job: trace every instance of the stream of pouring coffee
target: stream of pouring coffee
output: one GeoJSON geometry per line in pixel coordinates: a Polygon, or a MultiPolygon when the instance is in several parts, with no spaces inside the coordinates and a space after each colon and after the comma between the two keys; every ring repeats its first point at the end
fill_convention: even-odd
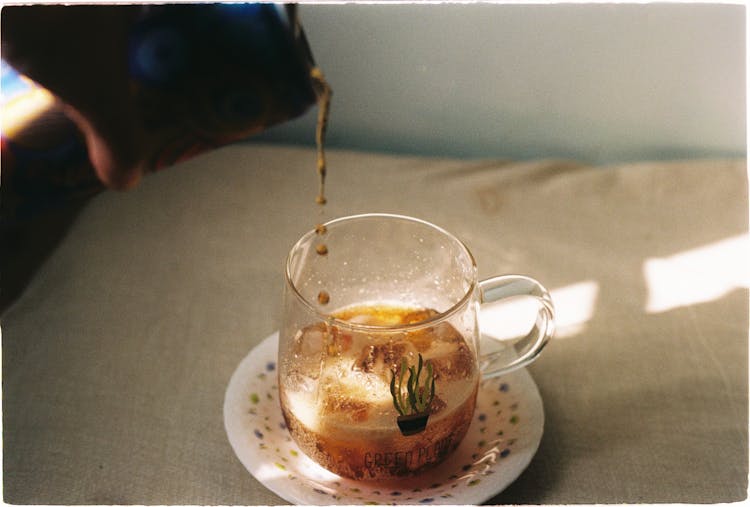
{"type": "Polygon", "coordinates": [[[329,114],[332,91],[319,68],[316,67],[311,70],[311,76],[318,99],[318,115],[316,129],[317,161],[317,171],[319,178],[318,194],[316,197],[316,203],[322,206],[327,202],[325,195],[326,162],[325,157],[325,138],[329,114]]]}
{"type": "MultiPolygon", "coordinates": [[[[325,196],[325,181],[327,169],[325,155],[325,139],[332,92],[321,71],[318,67],[314,67],[311,71],[311,76],[318,99],[318,115],[316,129],[317,163],[317,172],[319,181],[318,192],[315,201],[321,208],[326,204],[327,200],[325,196]]],[[[317,299],[320,304],[325,305],[331,300],[328,291],[322,290],[318,294],[317,299]]],[[[317,254],[323,256],[328,254],[328,249],[325,243],[321,242],[316,247],[317,254]]],[[[316,235],[323,237],[327,231],[325,226],[321,223],[315,226],[316,235]]]]}

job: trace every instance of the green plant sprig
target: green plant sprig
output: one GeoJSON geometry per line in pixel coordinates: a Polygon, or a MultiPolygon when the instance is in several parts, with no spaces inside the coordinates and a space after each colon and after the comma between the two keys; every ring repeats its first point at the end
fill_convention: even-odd
{"type": "Polygon", "coordinates": [[[434,398],[435,392],[435,380],[433,374],[433,368],[432,364],[429,360],[424,363],[421,354],[418,354],[418,365],[408,367],[407,359],[403,357],[399,368],[398,377],[395,371],[391,379],[390,388],[394,406],[401,416],[403,416],[425,412],[430,406],[434,398]],[[424,385],[420,387],[420,378],[423,371],[423,364],[427,364],[424,369],[426,373],[426,377],[424,385]],[[406,384],[406,398],[403,391],[405,374],[408,369],[409,375],[406,384]]]}

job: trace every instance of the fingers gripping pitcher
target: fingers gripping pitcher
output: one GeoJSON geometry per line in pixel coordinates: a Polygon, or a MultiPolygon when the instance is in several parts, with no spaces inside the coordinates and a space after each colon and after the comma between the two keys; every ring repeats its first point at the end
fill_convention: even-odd
{"type": "Polygon", "coordinates": [[[283,312],[279,346],[279,382],[281,407],[288,429],[299,447],[320,465],[341,476],[364,480],[385,480],[415,475],[441,462],[460,444],[472,421],[480,381],[525,366],[536,358],[553,333],[553,306],[547,290],[535,280],[521,275],[509,275],[478,281],[475,261],[465,245],[445,230],[418,219],[395,215],[371,214],[336,219],[325,225],[325,236],[310,230],[292,249],[287,260],[283,312]],[[530,296],[538,302],[539,310],[533,327],[522,343],[524,349],[500,351],[484,356],[480,354],[478,315],[482,303],[515,296],[530,296]],[[324,240],[327,247],[325,256],[315,247],[324,240]],[[322,300],[318,297],[322,290],[330,297],[322,300]]]}

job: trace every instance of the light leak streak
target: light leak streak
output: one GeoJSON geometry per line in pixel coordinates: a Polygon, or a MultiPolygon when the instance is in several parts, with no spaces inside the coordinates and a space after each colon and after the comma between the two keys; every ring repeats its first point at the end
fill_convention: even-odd
{"type": "Polygon", "coordinates": [[[0,117],[0,132],[5,137],[13,138],[25,129],[44,113],[55,105],[55,98],[51,93],[42,88],[34,88],[27,93],[11,100],[2,106],[2,114],[0,117]]]}

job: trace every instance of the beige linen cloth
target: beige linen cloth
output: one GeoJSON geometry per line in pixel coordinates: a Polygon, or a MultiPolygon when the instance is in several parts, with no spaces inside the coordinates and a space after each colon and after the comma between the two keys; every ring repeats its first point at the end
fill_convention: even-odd
{"type": "MultiPolygon", "coordinates": [[[[523,475],[490,503],[732,502],[746,497],[748,472],[748,310],[747,263],[736,261],[747,249],[748,212],[746,160],[703,160],[596,167],[566,161],[465,161],[334,151],[329,152],[328,205],[321,211],[314,203],[316,184],[314,149],[265,145],[234,145],[146,178],[134,191],[102,193],[82,208],[29,277],[25,289],[2,313],[3,393],[3,493],[5,502],[55,504],[284,504],[245,471],[228,444],[222,421],[223,396],[231,374],[248,351],[278,327],[285,254],[300,235],[319,221],[361,212],[395,212],[420,217],[453,231],[475,253],[481,277],[519,272],[538,278],[557,296],[560,331],[531,369],[545,405],[545,431],[538,451],[523,475]]],[[[23,250],[20,235],[16,253],[2,269],[7,282],[33,255],[23,250]]]]}

